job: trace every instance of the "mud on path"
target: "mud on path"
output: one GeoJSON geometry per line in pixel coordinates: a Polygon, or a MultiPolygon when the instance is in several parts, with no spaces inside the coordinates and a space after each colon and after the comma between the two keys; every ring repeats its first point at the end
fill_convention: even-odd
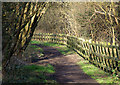
{"type": "Polygon", "coordinates": [[[90,83],[94,83],[94,85],[99,85],[96,81],[89,76],[83,72],[79,65],[75,64],[80,61],[79,57],[80,56],[76,54],[66,55],[66,56],[61,54],[59,51],[52,47],[43,46],[41,45],[36,45],[38,46],[42,48],[43,48],[45,56],[38,61],[39,62],[34,62],[34,64],[41,65],[45,65],[49,64],[53,65],[55,69],[55,73],[51,75],[48,75],[59,83],[87,83],[85,84],[90,83]]]}

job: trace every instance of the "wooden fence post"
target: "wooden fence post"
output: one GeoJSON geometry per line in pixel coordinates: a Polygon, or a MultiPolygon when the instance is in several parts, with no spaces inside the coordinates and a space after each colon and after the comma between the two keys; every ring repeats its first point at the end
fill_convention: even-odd
{"type": "Polygon", "coordinates": [[[118,60],[119,58],[118,63],[118,76],[120,79],[120,46],[119,44],[118,56],[118,60]]]}

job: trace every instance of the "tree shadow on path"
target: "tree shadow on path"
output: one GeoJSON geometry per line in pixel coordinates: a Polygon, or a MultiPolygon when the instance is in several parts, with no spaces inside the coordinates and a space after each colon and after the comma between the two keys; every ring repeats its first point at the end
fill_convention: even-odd
{"type": "Polygon", "coordinates": [[[62,85],[66,83],[68,83],[79,84],[79,83],[88,85],[91,84],[95,85],[99,85],[96,81],[89,76],[83,72],[79,65],[75,64],[80,61],[79,56],[80,55],[75,54],[63,56],[65,55],[63,55],[57,50],[53,47],[43,46],[39,44],[33,44],[42,48],[43,48],[44,52],[44,55],[46,55],[42,58],[37,61],[39,62],[34,62],[35,64],[44,65],[50,64],[54,66],[55,70],[55,73],[50,75],[49,76],[55,80],[60,84],[62,85]]]}

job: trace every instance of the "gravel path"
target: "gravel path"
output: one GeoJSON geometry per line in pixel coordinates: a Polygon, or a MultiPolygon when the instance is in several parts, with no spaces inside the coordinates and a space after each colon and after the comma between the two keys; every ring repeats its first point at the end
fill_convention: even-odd
{"type": "Polygon", "coordinates": [[[62,83],[62,85],[63,85],[63,83],[86,83],[88,85],[91,83],[93,84],[94,82],[94,85],[99,85],[96,81],[82,71],[82,70],[76,63],[80,61],[79,55],[75,54],[69,55],[65,55],[67,56],[62,55],[59,51],[52,47],[48,47],[39,45],[36,46],[41,46],[39,47],[43,48],[45,56],[44,57],[40,59],[40,61],[34,63],[37,64],[43,65],[52,64],[54,67],[56,72],[52,75],[50,75],[50,77],[55,79],[58,83],[62,83]]]}

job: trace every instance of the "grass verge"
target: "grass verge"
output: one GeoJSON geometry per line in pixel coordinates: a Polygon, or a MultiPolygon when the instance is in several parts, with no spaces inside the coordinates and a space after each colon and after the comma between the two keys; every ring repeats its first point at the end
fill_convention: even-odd
{"type": "Polygon", "coordinates": [[[56,47],[56,48],[60,53],[61,51],[61,54],[65,55],[69,55],[75,53],[72,49],[69,48],[65,45],[58,44],[54,43],[45,42],[35,41],[31,41],[31,44],[40,44],[44,46],[56,47]]]}
{"type": "MultiPolygon", "coordinates": [[[[29,62],[31,62],[36,59],[40,59],[38,58],[44,56],[43,51],[43,49],[38,46],[30,44],[28,46],[22,55],[23,56],[23,60],[29,62]]],[[[37,43],[36,41],[35,43],[37,43]]]]}
{"type": "MultiPolygon", "coordinates": [[[[33,45],[30,43],[23,54],[22,55],[22,60],[29,63],[31,65],[23,65],[25,66],[21,65],[23,66],[16,65],[16,68],[12,69],[4,79],[3,81],[6,83],[55,83],[57,82],[53,79],[48,76],[52,74],[55,72],[55,71],[53,66],[49,64],[47,66],[43,66],[32,64],[31,63],[36,60],[40,58],[38,57],[44,56],[43,51],[43,49],[38,46],[34,45],[33,45]]],[[[41,44],[35,41],[31,43],[39,44],[41,44]]]]}
{"type": "Polygon", "coordinates": [[[80,61],[76,64],[80,65],[81,69],[92,78],[96,80],[96,81],[102,85],[107,84],[105,83],[109,83],[111,85],[116,84],[120,85],[120,79],[116,77],[114,77],[110,74],[104,71],[90,63],[89,62],[88,60],[84,60],[81,56],[80,59],[81,57],[81,61],[80,61]]]}
{"type": "Polygon", "coordinates": [[[33,65],[26,65],[16,69],[14,72],[15,72],[15,74],[10,76],[9,80],[8,78],[6,82],[9,83],[55,83],[54,79],[53,81],[49,76],[46,75],[48,74],[52,74],[56,71],[54,71],[54,67],[52,65],[48,64],[47,66],[33,65]]]}
{"type": "MultiPolygon", "coordinates": [[[[81,57],[81,61],[77,63],[77,64],[81,66],[81,69],[84,69],[82,70],[92,78],[94,79],[99,83],[103,85],[107,83],[109,83],[109,84],[113,85],[113,83],[115,83],[120,84],[120,79],[119,79],[116,77],[104,71],[90,63],[89,62],[88,60],[84,60],[81,56],[80,59],[81,57]]],[[[31,41],[31,44],[43,44],[41,45],[45,46],[58,47],[56,49],[64,55],[67,55],[75,53],[72,49],[68,48],[67,46],[54,43],[43,42],[45,43],[38,41],[31,41]]]]}

